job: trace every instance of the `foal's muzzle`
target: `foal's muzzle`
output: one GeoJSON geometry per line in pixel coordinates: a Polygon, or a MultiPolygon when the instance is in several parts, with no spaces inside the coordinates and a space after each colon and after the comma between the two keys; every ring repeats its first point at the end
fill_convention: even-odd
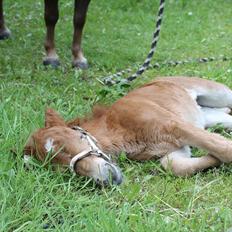
{"type": "Polygon", "coordinates": [[[119,168],[113,164],[108,162],[107,162],[103,165],[105,166],[101,168],[100,174],[100,178],[95,179],[95,180],[98,184],[106,186],[109,185],[113,184],[114,185],[120,185],[122,182],[123,177],[121,172],[119,168]]]}
{"type": "Polygon", "coordinates": [[[83,159],[84,159],[90,156],[95,156],[95,159],[92,164],[92,170],[88,175],[94,178],[94,179],[98,184],[103,185],[108,185],[112,184],[117,185],[121,184],[122,180],[122,175],[120,169],[113,164],[110,157],[106,154],[98,147],[98,143],[95,137],[94,137],[89,133],[82,128],[77,126],[73,127],[73,129],[77,131],[81,134],[81,139],[85,139],[88,143],[89,147],[77,154],[71,159],[70,164],[70,170],[75,173],[79,172],[78,171],[78,167],[76,170],[77,163],[83,159]]]}

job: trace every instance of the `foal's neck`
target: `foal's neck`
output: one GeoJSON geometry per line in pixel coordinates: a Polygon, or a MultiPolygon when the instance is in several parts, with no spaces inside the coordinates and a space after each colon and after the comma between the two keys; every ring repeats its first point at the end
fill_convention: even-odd
{"type": "Polygon", "coordinates": [[[77,118],[67,123],[69,127],[75,126],[79,126],[86,130],[97,139],[99,145],[103,151],[107,154],[114,154],[116,155],[121,153],[122,151],[126,153],[141,153],[145,148],[144,144],[137,141],[135,133],[131,131],[127,130],[120,125],[114,117],[108,117],[109,109],[99,108],[93,112],[93,114],[91,118],[86,117],[82,119],[77,118]]]}
{"type": "Polygon", "coordinates": [[[113,154],[117,156],[118,155],[122,152],[124,152],[128,154],[136,154],[141,153],[144,149],[145,148],[144,143],[139,144],[137,140],[136,142],[135,136],[124,129],[118,125],[112,129],[110,125],[108,125],[106,120],[106,116],[102,116],[102,117],[96,119],[92,119],[83,123],[80,124],[80,128],[81,127],[86,130],[97,139],[98,142],[103,151],[107,154],[113,154]]]}
{"type": "Polygon", "coordinates": [[[106,117],[103,115],[102,117],[90,119],[79,123],[80,127],[86,130],[97,139],[98,143],[105,153],[110,153],[115,154],[120,152],[120,149],[116,148],[114,145],[115,143],[118,144],[120,143],[120,139],[118,137],[117,132],[113,133],[113,131],[108,128],[106,121],[106,117]]]}

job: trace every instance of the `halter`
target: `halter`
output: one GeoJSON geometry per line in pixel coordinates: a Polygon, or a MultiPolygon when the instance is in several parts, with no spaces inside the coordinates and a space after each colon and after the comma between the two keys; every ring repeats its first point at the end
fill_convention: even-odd
{"type": "Polygon", "coordinates": [[[88,148],[77,154],[72,158],[69,165],[70,169],[73,173],[77,173],[75,171],[75,166],[77,162],[91,155],[94,155],[98,157],[101,157],[107,161],[111,161],[111,158],[107,155],[98,147],[96,138],[91,135],[86,131],[82,128],[77,126],[73,126],[72,129],[80,132],[81,134],[80,138],[83,140],[84,139],[86,140],[89,146],[88,148]]]}

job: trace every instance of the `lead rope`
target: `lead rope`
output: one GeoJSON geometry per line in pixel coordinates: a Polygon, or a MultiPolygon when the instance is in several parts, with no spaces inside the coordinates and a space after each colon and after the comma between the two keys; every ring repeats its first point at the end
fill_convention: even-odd
{"type": "Polygon", "coordinates": [[[143,72],[147,70],[148,69],[155,69],[160,68],[164,66],[174,66],[192,63],[204,63],[221,60],[223,61],[227,61],[232,60],[232,57],[227,57],[223,55],[221,55],[217,57],[213,57],[195,58],[197,59],[192,58],[183,60],[172,60],[159,63],[157,61],[156,63],[151,65],[150,63],[156,50],[158,40],[161,27],[162,20],[164,13],[165,0],[161,0],[159,6],[158,15],[157,17],[155,31],[153,35],[153,38],[150,51],[149,52],[146,59],[143,64],[137,71],[137,72],[125,79],[123,79],[119,80],[119,78],[126,74],[128,74],[132,72],[132,68],[128,68],[124,70],[122,70],[116,73],[103,78],[103,82],[99,79],[97,80],[103,84],[110,86],[121,82],[122,83],[128,83],[134,80],[139,76],[143,74],[143,72]]]}
{"type": "MultiPolygon", "coordinates": [[[[174,66],[187,64],[194,63],[207,63],[215,61],[228,61],[232,60],[232,58],[231,57],[227,57],[223,55],[219,55],[218,57],[213,57],[195,58],[191,58],[183,60],[172,60],[161,62],[157,62],[153,64],[149,64],[147,70],[153,69],[157,69],[167,66],[173,67],[174,66]]],[[[98,79],[98,81],[102,83],[102,84],[111,85],[116,84],[120,82],[124,82],[121,80],[117,80],[115,81],[111,79],[116,78],[118,78],[126,74],[128,74],[132,72],[132,69],[130,68],[123,70],[111,75],[105,78],[112,80],[110,83],[106,83],[104,80],[104,83],[98,79]]]]}
{"type": "MultiPolygon", "coordinates": [[[[151,48],[144,62],[141,66],[137,71],[137,72],[132,75],[124,80],[124,82],[130,82],[134,80],[139,76],[146,70],[148,69],[149,65],[154,54],[156,50],[158,40],[161,27],[162,20],[164,12],[165,0],[160,0],[159,8],[156,23],[155,31],[153,35],[153,39],[151,44],[151,48]]],[[[114,77],[118,78],[119,77],[128,72],[129,72],[133,71],[130,69],[126,69],[128,70],[124,70],[113,75],[111,75],[103,79],[103,83],[107,85],[112,85],[120,82],[120,80],[113,80],[114,77]]]]}

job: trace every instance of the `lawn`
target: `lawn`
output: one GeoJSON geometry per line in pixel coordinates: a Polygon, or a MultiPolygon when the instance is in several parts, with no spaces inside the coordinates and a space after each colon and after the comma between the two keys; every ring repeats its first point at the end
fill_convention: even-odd
{"type": "MultiPolygon", "coordinates": [[[[83,115],[90,111],[92,105],[99,102],[109,104],[133,88],[158,76],[173,75],[199,76],[224,83],[232,88],[232,61],[220,61],[203,64],[194,63],[172,67],[164,66],[159,69],[150,70],[132,84],[130,88],[123,88],[119,86],[105,87],[97,80],[111,73],[130,67],[135,67],[143,62],[149,49],[158,5],[158,1],[142,0],[96,0],[91,3],[84,35],[83,47],[90,66],[87,71],[74,70],[71,66],[71,56],[72,20],[73,2],[61,0],[60,5],[60,20],[56,29],[57,50],[60,57],[61,67],[55,70],[50,68],[46,69],[42,66],[42,57],[44,56],[43,43],[45,31],[43,19],[43,1],[17,1],[9,0],[4,2],[5,6],[7,24],[13,35],[11,39],[0,42],[0,126],[0,161],[0,231],[86,231],[217,231],[225,231],[232,226],[232,167],[229,165],[197,174],[190,178],[178,178],[164,172],[156,162],[141,163],[128,161],[122,155],[119,164],[124,174],[124,183],[117,187],[100,189],[89,179],[72,176],[69,172],[61,173],[40,166],[28,171],[23,168],[22,149],[30,133],[35,129],[44,125],[44,109],[49,106],[59,111],[68,120],[77,115],[83,115]]],[[[232,56],[232,0],[196,0],[192,1],[182,0],[168,0],[166,6],[158,49],[153,62],[170,60],[225,55],[232,56]]],[[[224,135],[232,138],[230,134],[221,130],[224,135]]]]}

